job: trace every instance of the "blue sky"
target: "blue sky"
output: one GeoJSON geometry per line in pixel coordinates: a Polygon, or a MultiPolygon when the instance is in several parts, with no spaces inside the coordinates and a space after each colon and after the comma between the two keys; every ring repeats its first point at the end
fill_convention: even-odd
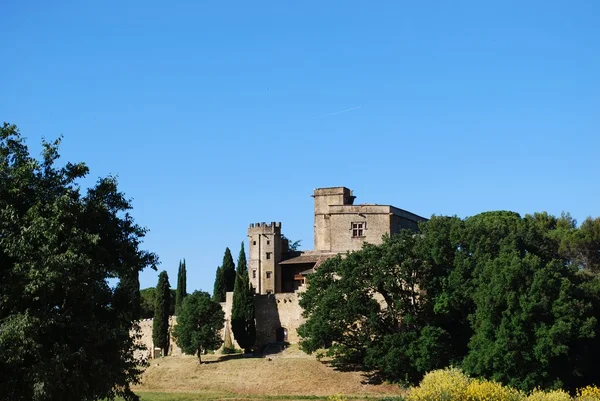
{"type": "MultiPolygon", "coordinates": [[[[52,139],[63,133],[62,160],[85,161],[92,171],[84,186],[107,174],[118,174],[121,188],[133,201],[136,221],[150,230],[143,247],[157,252],[174,286],[179,258],[187,258],[189,289],[212,290],[215,269],[220,263],[226,246],[236,258],[250,222],[281,221],[287,237],[302,240],[303,249],[312,249],[312,192],[315,187],[346,186],[354,190],[358,203],[391,204],[424,216],[440,214],[464,217],[490,210],[569,212],[580,221],[589,215],[597,216],[600,197],[598,153],[600,140],[600,3],[596,1],[381,1],[165,2],[133,1],[33,1],[7,2],[1,6],[0,120],[17,124],[36,154],[42,137],[52,139]]],[[[141,275],[141,287],[156,286],[158,272],[146,271],[141,275]]]]}

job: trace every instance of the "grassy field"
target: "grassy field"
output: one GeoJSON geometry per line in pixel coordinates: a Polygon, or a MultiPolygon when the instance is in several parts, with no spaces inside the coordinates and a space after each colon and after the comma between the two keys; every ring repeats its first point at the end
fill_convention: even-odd
{"type": "Polygon", "coordinates": [[[342,394],[351,399],[361,400],[400,396],[404,392],[398,386],[387,384],[364,384],[365,376],[359,372],[343,372],[335,370],[330,366],[300,352],[291,346],[287,351],[264,358],[246,358],[240,355],[227,356],[223,355],[208,355],[202,358],[206,362],[199,366],[195,357],[187,356],[173,356],[152,360],[142,378],[142,384],[134,387],[134,391],[141,396],[144,401],[189,400],[313,400],[326,399],[328,395],[342,394]]]}

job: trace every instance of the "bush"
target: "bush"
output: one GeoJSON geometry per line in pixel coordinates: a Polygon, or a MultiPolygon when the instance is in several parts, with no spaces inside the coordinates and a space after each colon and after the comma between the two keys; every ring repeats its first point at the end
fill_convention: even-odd
{"type": "Polygon", "coordinates": [[[526,399],[526,401],[571,401],[571,398],[569,394],[563,390],[544,391],[539,389],[534,389],[526,399]]]}
{"type": "Polygon", "coordinates": [[[460,369],[451,367],[441,370],[436,370],[426,374],[418,387],[414,387],[410,389],[406,398],[409,401],[445,401],[464,400],[465,396],[470,380],[460,369]]]}
{"type": "Polygon", "coordinates": [[[587,387],[577,390],[577,398],[576,396],[577,401],[600,401],[600,388],[599,388],[595,386],[587,386],[587,387]]]}
{"type": "Polygon", "coordinates": [[[499,383],[491,381],[474,379],[470,381],[466,389],[464,400],[469,401],[520,401],[525,398],[525,394],[518,390],[508,387],[506,387],[499,383]]]}
{"type": "Polygon", "coordinates": [[[236,354],[241,354],[243,351],[241,349],[237,349],[234,347],[223,347],[221,353],[225,355],[236,354]]]}
{"type": "Polygon", "coordinates": [[[327,399],[327,401],[347,401],[347,397],[342,395],[330,395],[327,399]]]}

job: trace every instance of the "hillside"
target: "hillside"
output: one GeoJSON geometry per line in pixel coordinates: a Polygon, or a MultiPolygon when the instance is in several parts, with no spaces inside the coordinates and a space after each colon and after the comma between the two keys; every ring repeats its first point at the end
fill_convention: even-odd
{"type": "Polygon", "coordinates": [[[371,385],[362,383],[366,377],[359,372],[343,372],[335,370],[327,364],[317,361],[314,357],[308,356],[293,347],[283,352],[263,358],[246,358],[239,355],[228,356],[220,355],[208,355],[202,358],[207,362],[199,366],[195,357],[181,355],[152,360],[151,365],[143,375],[142,384],[135,387],[136,392],[196,393],[217,396],[270,396],[325,396],[335,394],[342,394],[350,396],[380,397],[401,394],[402,390],[398,386],[387,384],[371,385]]]}

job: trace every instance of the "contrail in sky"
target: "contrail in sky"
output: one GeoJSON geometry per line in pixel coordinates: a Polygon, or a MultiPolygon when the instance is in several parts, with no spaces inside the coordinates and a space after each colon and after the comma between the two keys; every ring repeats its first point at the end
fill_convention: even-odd
{"type": "Polygon", "coordinates": [[[326,114],[320,117],[322,118],[326,117],[340,114],[359,109],[363,106],[360,105],[355,107],[354,107],[339,111],[331,113],[326,114]]]}

